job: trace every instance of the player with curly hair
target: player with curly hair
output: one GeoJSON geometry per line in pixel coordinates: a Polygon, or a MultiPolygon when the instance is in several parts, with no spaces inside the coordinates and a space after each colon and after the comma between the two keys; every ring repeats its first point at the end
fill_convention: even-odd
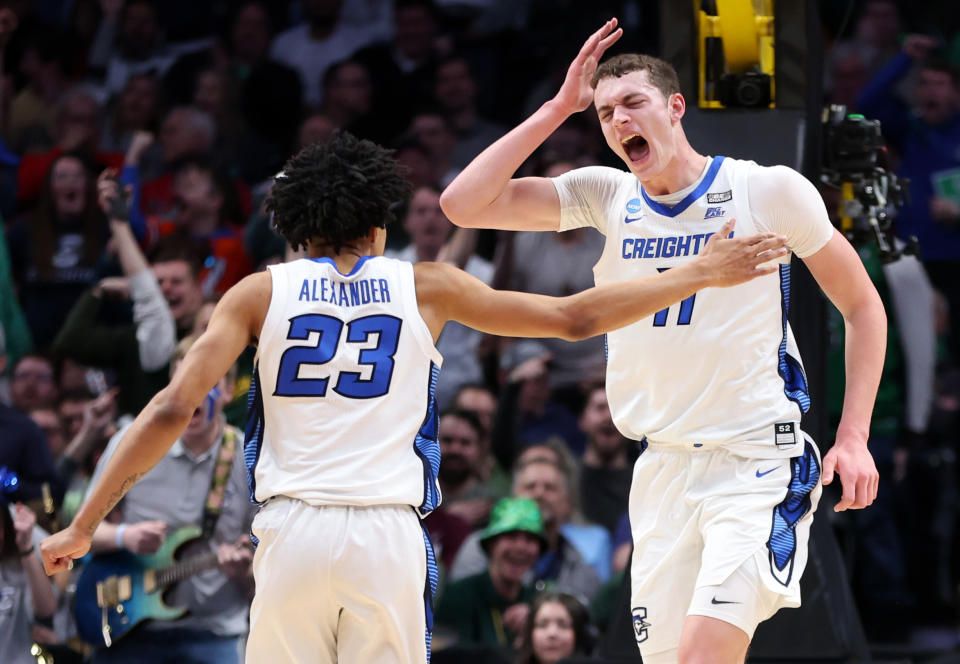
{"type": "Polygon", "coordinates": [[[454,320],[488,333],[513,336],[555,336],[573,340],[605,332],[654,313],[708,286],[729,286],[770,272],[763,263],[780,257],[782,238],[772,235],[728,239],[734,224],[727,224],[689,265],[646,279],[597,288],[564,298],[496,291],[451,265],[425,262],[414,264],[382,257],[387,223],[409,189],[390,151],[340,132],[328,142],[310,145],[290,160],[278,178],[267,204],[277,228],[293,246],[306,246],[309,256],[247,277],[222,297],[205,332],[190,349],[170,383],[138,416],[71,525],[41,544],[46,571],[56,572],[87,552],[94,529],[128,489],[166,453],[208,391],[249,343],[258,347],[245,449],[252,498],[261,505],[252,527],[258,543],[253,565],[256,583],[246,661],[422,663],[429,659],[433,591],[437,576],[433,553],[419,519],[439,505],[437,421],[433,391],[442,359],[434,344],[447,320],[454,320]]]}

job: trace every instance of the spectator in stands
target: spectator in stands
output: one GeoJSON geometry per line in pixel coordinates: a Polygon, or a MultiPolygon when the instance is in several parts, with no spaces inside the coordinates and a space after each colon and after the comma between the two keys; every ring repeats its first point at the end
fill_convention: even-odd
{"type": "Polygon", "coordinates": [[[140,209],[144,215],[172,215],[175,205],[173,190],[173,174],[181,162],[188,158],[203,158],[209,160],[212,156],[217,133],[216,123],[210,115],[192,106],[178,106],[170,110],[162,120],[157,143],[143,155],[142,160],[136,164],[140,170],[136,173],[138,181],[143,183],[140,195],[140,209]]]}
{"type": "Polygon", "coordinates": [[[274,60],[286,64],[299,72],[304,92],[304,102],[308,107],[319,108],[323,101],[321,83],[327,68],[377,40],[379,36],[376,26],[359,28],[340,22],[343,0],[301,0],[300,6],[305,22],[278,35],[272,44],[271,55],[274,60]]]}
{"type": "Polygon", "coordinates": [[[36,543],[47,534],[36,529],[36,515],[23,504],[7,505],[11,496],[4,491],[12,482],[10,469],[0,466],[0,596],[4,599],[0,613],[0,660],[7,664],[36,664],[37,659],[31,655],[34,625],[38,623],[49,623],[56,608],[56,598],[52,579],[44,573],[36,543]]]}
{"type": "Polygon", "coordinates": [[[450,41],[439,38],[436,11],[432,0],[395,0],[393,10],[393,39],[388,42],[376,44],[360,51],[354,56],[355,60],[366,65],[371,77],[374,109],[390,109],[389,113],[379,112],[376,119],[387,136],[396,137],[405,130],[413,116],[418,100],[428,99],[432,96],[433,76],[432,65],[447,49],[450,41]]]}
{"type": "MultiPolygon", "coordinates": [[[[423,187],[429,187],[436,188],[440,180],[436,166],[432,159],[429,149],[418,140],[413,138],[405,138],[398,143],[396,149],[396,157],[405,170],[404,176],[414,190],[423,187]]],[[[402,232],[401,228],[399,233],[394,233],[387,241],[388,247],[393,248],[405,246],[406,242],[397,242],[397,238],[402,232]]]]}
{"type": "Polygon", "coordinates": [[[160,91],[158,78],[150,71],[131,76],[116,97],[114,102],[104,119],[100,141],[100,150],[107,152],[121,152],[126,153],[136,132],[156,132],[159,113],[160,91]]]}
{"type": "Polygon", "coordinates": [[[204,296],[220,295],[252,271],[253,266],[244,249],[242,234],[237,224],[241,216],[233,184],[223,173],[200,160],[189,159],[182,162],[173,177],[173,192],[176,205],[176,214],[165,219],[147,218],[149,237],[161,237],[176,234],[196,244],[205,257],[204,266],[200,278],[204,296]]]}
{"type": "Polygon", "coordinates": [[[627,510],[629,493],[632,476],[632,461],[629,442],[616,428],[611,418],[604,385],[598,382],[588,389],[586,404],[580,417],[580,429],[585,433],[587,442],[582,461],[580,480],[580,501],[584,517],[591,521],[602,525],[613,533],[619,516],[627,510]]]}
{"type": "Polygon", "coordinates": [[[42,192],[54,162],[66,153],[71,153],[92,164],[92,168],[114,167],[119,168],[122,164],[124,156],[122,152],[101,152],[98,148],[100,141],[100,124],[104,110],[90,87],[79,85],[71,88],[62,94],[55,109],[52,129],[53,147],[45,152],[37,152],[24,154],[17,171],[17,199],[21,206],[32,204],[42,192]]]}
{"type": "MultiPolygon", "coordinates": [[[[900,51],[900,39],[902,27],[899,9],[896,0],[867,0],[861,6],[859,16],[856,21],[852,38],[839,40],[828,52],[826,67],[827,77],[826,86],[829,91],[842,92],[844,86],[849,86],[852,81],[842,81],[837,77],[849,76],[848,68],[853,66],[851,59],[858,61],[863,66],[865,79],[860,80],[860,88],[885,64],[900,51]]],[[[859,89],[853,91],[854,99],[859,89]]]]}
{"type": "Polygon", "coordinates": [[[0,404],[9,402],[8,381],[9,371],[14,363],[32,348],[32,340],[27,322],[17,299],[5,234],[0,233],[0,404]]]}
{"type": "MultiPolygon", "coordinates": [[[[194,244],[176,236],[161,239],[152,250],[149,268],[126,221],[111,218],[110,227],[125,278],[104,280],[83,294],[71,311],[54,345],[59,353],[87,365],[106,367],[116,370],[120,389],[119,404],[122,413],[137,413],[165,383],[166,365],[177,341],[192,330],[195,316],[204,300],[199,280],[203,258],[194,244]],[[134,323],[130,325],[112,325],[101,322],[99,316],[104,297],[111,295],[130,297],[134,300],[134,323]]],[[[104,210],[112,211],[112,201],[120,193],[108,170],[100,179],[100,204],[104,210]]]]}
{"type": "Polygon", "coordinates": [[[463,55],[453,54],[438,62],[435,71],[434,96],[442,111],[449,121],[457,137],[457,143],[453,151],[452,164],[456,169],[462,169],[477,155],[506,132],[505,128],[483,118],[477,106],[478,88],[467,59],[463,55]]]}
{"type": "Polygon", "coordinates": [[[556,664],[560,661],[575,655],[590,655],[593,639],[590,629],[590,617],[586,608],[575,598],[567,594],[545,592],[538,595],[531,604],[530,617],[526,624],[516,660],[517,664],[556,664]]]}
{"type": "Polygon", "coordinates": [[[103,86],[108,95],[119,93],[132,75],[145,72],[163,73],[172,65],[178,55],[185,51],[197,49],[197,44],[187,44],[180,48],[164,45],[157,5],[150,0],[127,0],[118,2],[103,2],[104,13],[92,45],[88,63],[91,70],[102,75],[103,86]]]}
{"type": "Polygon", "coordinates": [[[20,358],[13,366],[10,388],[11,400],[12,405],[22,413],[26,414],[35,409],[55,407],[58,399],[58,392],[56,370],[54,363],[49,357],[35,353],[30,353],[20,358]]]}
{"type": "Polygon", "coordinates": [[[52,111],[57,105],[60,98],[70,85],[69,73],[71,54],[66,47],[63,35],[51,28],[38,28],[24,35],[24,44],[19,63],[19,73],[25,80],[25,85],[11,100],[8,112],[5,133],[8,143],[16,153],[47,150],[51,147],[50,126],[53,119],[52,111]]]}
{"type": "MultiPolygon", "coordinates": [[[[256,507],[250,503],[243,454],[243,433],[223,422],[222,408],[232,390],[232,372],[228,372],[196,411],[185,431],[154,468],[131,489],[115,509],[115,519],[101,523],[94,534],[91,549],[95,552],[126,550],[142,554],[155,552],[168,534],[183,526],[204,527],[205,541],[188,542],[180,556],[190,558],[215,549],[219,567],[190,576],[172,589],[172,604],[189,607],[189,615],[165,624],[153,623],[129,634],[111,647],[98,650],[93,657],[95,664],[136,661],[149,651],[156,661],[213,662],[220,664],[240,664],[240,641],[247,630],[249,605],[252,588],[252,548],[249,544],[250,527],[256,507]],[[211,522],[205,519],[205,507],[211,499],[214,476],[226,478],[218,517],[211,522]]],[[[92,482],[102,473],[127,430],[123,429],[114,436],[97,465],[92,482]]],[[[190,347],[191,337],[179,345],[170,373],[190,347]]]]}
{"type": "Polygon", "coordinates": [[[431,167],[431,182],[444,188],[459,172],[459,167],[454,165],[454,152],[457,146],[457,137],[453,130],[449,121],[441,112],[432,110],[422,110],[413,116],[408,131],[409,136],[416,141],[426,149],[431,167]]]}
{"type": "Polygon", "coordinates": [[[164,86],[168,102],[175,105],[193,104],[211,114],[218,126],[218,138],[215,150],[225,166],[230,165],[230,174],[252,184],[274,174],[281,168],[294,141],[296,128],[301,119],[302,95],[299,74],[293,69],[269,58],[269,48],[274,30],[268,5],[260,0],[246,0],[232,8],[225,28],[212,47],[181,56],[164,77],[164,86]],[[215,97],[219,97],[221,103],[211,104],[215,97]]]}
{"type": "Polygon", "coordinates": [[[452,400],[452,407],[473,413],[481,424],[483,433],[481,439],[481,458],[476,470],[477,476],[499,495],[507,494],[510,489],[510,478],[493,456],[491,439],[497,406],[497,400],[494,394],[487,386],[480,383],[467,383],[460,386],[452,400]]]}
{"type": "MultiPolygon", "coordinates": [[[[556,462],[545,458],[532,458],[519,461],[514,471],[513,497],[531,498],[537,502],[543,520],[546,545],[526,580],[537,590],[554,590],[568,593],[588,601],[601,583],[597,570],[592,567],[563,531],[575,511],[571,497],[570,478],[556,462]]],[[[474,532],[462,545],[448,576],[452,582],[475,573],[483,567],[483,557],[479,541],[482,536],[474,532]]],[[[607,569],[609,573],[609,538],[607,538],[605,551],[607,569]]]]}
{"type": "Polygon", "coordinates": [[[32,409],[27,413],[30,418],[43,433],[47,446],[55,460],[61,456],[66,448],[68,442],[63,425],[56,404],[52,406],[32,409]]]}
{"type": "Polygon", "coordinates": [[[483,461],[482,425],[475,415],[469,411],[452,409],[440,416],[438,436],[442,457],[438,478],[444,499],[443,507],[446,511],[463,519],[473,527],[477,527],[486,521],[493,503],[496,497],[477,475],[483,461]]]}
{"type": "Polygon", "coordinates": [[[523,498],[504,498],[494,506],[489,525],[477,535],[486,559],[479,572],[451,583],[446,589],[436,612],[437,623],[452,628],[457,633],[460,643],[512,648],[523,631],[529,611],[529,603],[533,597],[533,589],[523,581],[545,546],[545,532],[539,509],[535,501],[523,498]]]}
{"type": "Polygon", "coordinates": [[[96,202],[94,176],[80,153],[66,153],[53,161],[36,208],[19,219],[8,232],[8,239],[13,257],[13,272],[34,341],[41,348],[49,346],[64,321],[70,306],[97,278],[97,264],[107,241],[107,229],[104,217],[96,202]]]}
{"type": "Polygon", "coordinates": [[[864,113],[881,121],[883,134],[900,155],[899,175],[910,179],[910,197],[899,213],[896,230],[903,239],[915,234],[919,240],[920,256],[933,284],[948,300],[950,312],[950,337],[954,361],[960,361],[960,175],[960,74],[951,65],[930,56],[937,43],[933,38],[922,35],[909,35],[904,41],[902,51],[881,69],[859,97],[858,108],[864,113]],[[895,95],[895,86],[916,64],[920,66],[914,92],[914,112],[895,95]]]}
{"type": "Polygon", "coordinates": [[[527,446],[544,442],[552,438],[563,440],[570,452],[577,456],[582,454],[584,447],[583,433],[579,429],[574,411],[553,397],[550,387],[550,373],[552,369],[552,355],[539,340],[520,340],[510,345],[500,356],[501,369],[505,372],[505,379],[500,396],[500,402],[492,439],[494,453],[499,463],[506,468],[511,467],[516,456],[527,446]]]}
{"type": "Polygon", "coordinates": [[[57,471],[66,488],[59,519],[60,523],[69,523],[81,505],[97,461],[110,439],[117,431],[116,389],[112,389],[95,398],[87,391],[76,390],[63,394],[60,404],[60,418],[66,431],[67,443],[61,456],[56,460],[57,471]]]}
{"type": "MultiPolygon", "coordinates": [[[[43,433],[26,414],[26,412],[0,403],[0,467],[5,467],[19,475],[19,488],[14,496],[19,500],[36,500],[42,497],[42,485],[48,484],[58,499],[62,494],[52,455],[46,443],[43,433]]],[[[26,356],[18,363],[17,368],[26,361],[27,363],[21,371],[21,378],[25,380],[34,380],[24,375],[30,368],[30,373],[34,373],[33,366],[42,371],[41,362],[33,362],[33,356],[26,356]]],[[[45,404],[43,400],[35,398],[25,402],[40,405],[45,404]]],[[[52,370],[49,382],[53,383],[52,370]]],[[[22,382],[17,388],[23,389],[22,382]]]]}
{"type": "MultiPolygon", "coordinates": [[[[414,191],[409,202],[402,226],[410,238],[410,245],[399,251],[389,250],[386,255],[411,262],[445,260],[447,256],[441,256],[441,251],[451,238],[454,228],[439,207],[440,191],[432,187],[422,187],[414,191]]],[[[476,352],[482,337],[480,333],[454,322],[448,322],[436,345],[445,358],[443,370],[440,375],[437,388],[438,405],[444,410],[461,384],[481,381],[482,371],[476,352]]],[[[463,260],[462,268],[477,278],[489,284],[493,275],[493,267],[489,262],[469,252],[467,257],[459,256],[454,260],[463,260]]]]}
{"type": "MultiPolygon", "coordinates": [[[[498,283],[508,284],[511,289],[553,296],[565,296],[590,288],[594,283],[593,266],[599,259],[604,247],[604,237],[593,229],[581,228],[562,233],[544,233],[528,232],[504,234],[505,249],[508,257],[498,264],[498,283]]],[[[603,339],[599,337],[578,342],[569,342],[553,339],[545,339],[540,341],[552,357],[549,378],[553,396],[574,409],[579,409],[578,400],[583,398],[579,383],[587,379],[602,377],[604,368],[604,352],[603,339]]],[[[555,177],[575,167],[574,163],[559,161],[548,165],[539,173],[546,177],[555,177]]]]}
{"type": "Polygon", "coordinates": [[[365,138],[380,143],[387,143],[392,137],[385,132],[385,127],[380,123],[380,118],[384,113],[373,115],[371,76],[367,66],[355,60],[346,60],[331,65],[325,73],[323,81],[324,99],[321,109],[323,114],[338,128],[347,130],[361,138],[365,138]]]}

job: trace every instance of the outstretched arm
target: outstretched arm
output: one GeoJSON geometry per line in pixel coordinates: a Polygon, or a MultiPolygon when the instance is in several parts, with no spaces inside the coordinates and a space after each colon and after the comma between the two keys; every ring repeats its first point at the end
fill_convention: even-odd
{"type": "Polygon", "coordinates": [[[95,486],[72,522],[66,529],[44,540],[41,546],[44,565],[49,574],[68,567],[70,560],[83,556],[90,547],[91,538],[102,520],[137,480],[154,467],[184,430],[195,409],[209,391],[225,373],[244,349],[259,332],[269,304],[272,285],[269,274],[263,272],[247,277],[228,292],[216,307],[207,330],[190,349],[168,386],[155,395],[133,423],[95,486]]]}
{"type": "Polygon", "coordinates": [[[450,184],[441,195],[441,207],[449,219],[457,226],[514,230],[557,230],[560,222],[560,203],[555,189],[549,179],[537,177],[510,179],[522,164],[569,116],[587,108],[594,98],[590,81],[604,52],[623,35],[615,19],[611,19],[587,40],[570,66],[565,80],[556,96],[545,104],[526,120],[477,156],[450,184]]]}
{"type": "Polygon", "coordinates": [[[453,320],[487,333],[517,337],[553,337],[575,341],[623,327],[673,304],[706,287],[733,285],[776,270],[776,265],[762,265],[785,254],[784,238],[771,235],[726,239],[735,226],[732,219],[721,231],[710,238],[706,248],[695,260],[652,277],[594,287],[571,296],[561,298],[518,292],[493,290],[474,277],[448,265],[436,263],[418,263],[415,267],[418,300],[422,314],[436,340],[446,321],[453,320]]]}

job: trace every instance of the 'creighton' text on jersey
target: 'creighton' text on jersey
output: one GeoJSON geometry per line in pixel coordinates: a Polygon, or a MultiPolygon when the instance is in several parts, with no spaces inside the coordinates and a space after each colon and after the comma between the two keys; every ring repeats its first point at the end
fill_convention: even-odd
{"type": "Polygon", "coordinates": [[[418,310],[412,264],[383,257],[362,257],[349,274],[341,274],[331,259],[304,259],[269,267],[273,290],[258,345],[245,450],[252,497],[259,502],[281,494],[315,505],[365,505],[410,504],[424,514],[438,506],[440,495],[436,479],[440,460],[434,390],[442,359],[418,310]]]}
{"type": "MultiPolygon", "coordinates": [[[[608,335],[607,393],[615,423],[626,436],[656,445],[711,446],[721,444],[744,456],[794,456],[802,450],[798,421],[810,404],[806,380],[787,317],[790,300],[790,255],[779,258],[780,270],[732,288],[709,288],[640,321],[608,335]],[[792,424],[795,437],[777,436],[775,426],[792,424]]],[[[769,180],[770,173],[783,177],[785,167],[763,168],[752,162],[712,157],[698,180],[685,190],[663,197],[650,196],[631,173],[603,167],[579,168],[554,179],[561,203],[561,230],[590,225],[607,235],[604,252],[593,270],[597,285],[653,275],[693,259],[729,218],[736,218],[735,233],[739,236],[772,231],[786,236],[789,249],[801,257],[813,254],[828,242],[834,230],[827,219],[797,219],[786,210],[755,209],[750,200],[750,190],[769,180]]],[[[797,187],[809,187],[810,196],[818,196],[815,188],[794,172],[797,187]]]]}

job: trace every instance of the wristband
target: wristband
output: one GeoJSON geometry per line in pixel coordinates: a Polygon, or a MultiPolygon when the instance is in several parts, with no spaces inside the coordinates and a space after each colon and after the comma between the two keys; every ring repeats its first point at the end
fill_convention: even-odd
{"type": "Polygon", "coordinates": [[[123,536],[125,529],[126,531],[127,524],[122,524],[117,527],[115,535],[115,543],[117,548],[121,549],[125,548],[123,541],[123,536]]]}
{"type": "Polygon", "coordinates": [[[25,551],[20,551],[19,554],[22,557],[26,557],[32,554],[35,550],[35,545],[31,545],[30,548],[25,551]]]}

